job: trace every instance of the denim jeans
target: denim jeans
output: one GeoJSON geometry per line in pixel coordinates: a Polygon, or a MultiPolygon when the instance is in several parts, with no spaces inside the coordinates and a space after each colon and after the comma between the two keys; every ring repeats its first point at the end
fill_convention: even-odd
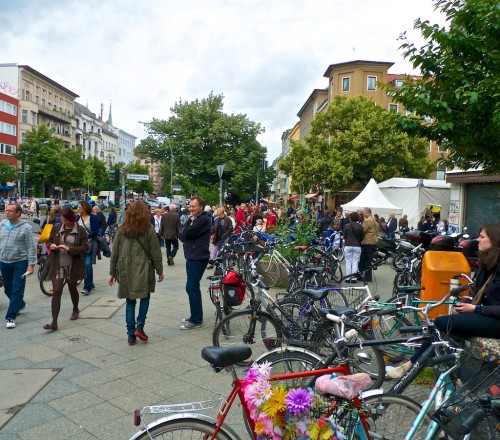
{"type": "Polygon", "coordinates": [[[27,270],[28,266],[28,260],[25,260],[12,263],[8,263],[0,262],[0,269],[2,274],[5,293],[9,299],[9,304],[5,318],[7,320],[15,320],[17,314],[21,308],[25,306],[24,295],[26,280],[26,278],[20,278],[27,270]]]}
{"type": "MultiPolygon", "coordinates": [[[[135,316],[136,300],[126,298],[126,317],[127,335],[133,335],[136,329],[136,321],[135,316]]],[[[137,318],[137,325],[144,325],[146,320],[148,310],[149,308],[150,298],[149,296],[146,298],[140,298],[139,312],[137,318]]]]}
{"type": "Polygon", "coordinates": [[[201,291],[200,286],[200,282],[204,272],[208,264],[208,260],[186,260],[186,271],[187,275],[186,290],[189,298],[190,310],[191,314],[189,320],[192,324],[201,324],[203,321],[203,313],[201,291]]]}
{"type": "Polygon", "coordinates": [[[174,258],[179,248],[179,243],[178,239],[165,239],[166,253],[167,257],[171,257],[174,258]]]}
{"type": "Polygon", "coordinates": [[[87,290],[89,293],[92,289],[93,279],[92,252],[88,252],[90,253],[85,253],[83,254],[85,269],[84,290],[87,290]]]}

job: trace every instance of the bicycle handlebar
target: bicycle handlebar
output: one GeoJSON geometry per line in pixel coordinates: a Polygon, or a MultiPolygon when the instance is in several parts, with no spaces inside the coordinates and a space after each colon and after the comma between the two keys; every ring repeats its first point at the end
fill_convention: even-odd
{"type": "Polygon", "coordinates": [[[486,411],[482,408],[478,408],[469,416],[468,416],[462,424],[461,431],[464,436],[470,434],[473,428],[487,416],[486,411]]]}
{"type": "Polygon", "coordinates": [[[447,362],[454,361],[458,358],[456,354],[447,354],[445,355],[437,356],[430,359],[428,361],[429,366],[432,366],[447,362]]]}

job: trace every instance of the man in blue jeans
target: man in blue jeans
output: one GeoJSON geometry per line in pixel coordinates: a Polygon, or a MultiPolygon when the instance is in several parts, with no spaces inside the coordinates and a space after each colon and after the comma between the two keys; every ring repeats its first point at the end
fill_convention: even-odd
{"type": "Polygon", "coordinates": [[[19,204],[8,204],[5,209],[6,217],[0,224],[0,269],[2,274],[5,293],[9,299],[9,304],[6,315],[6,328],[11,329],[16,327],[15,319],[20,312],[27,307],[24,299],[24,295],[26,280],[26,275],[33,273],[36,262],[36,249],[33,237],[33,232],[31,227],[26,221],[21,220],[22,208],[19,204]]]}
{"type": "Polygon", "coordinates": [[[190,317],[182,320],[181,330],[189,330],[201,327],[203,322],[203,314],[200,281],[207,266],[210,255],[209,251],[212,222],[211,216],[204,211],[206,204],[203,198],[196,196],[190,199],[189,208],[189,215],[179,232],[179,237],[183,244],[184,253],[186,261],[186,271],[187,275],[186,290],[189,298],[190,310],[190,317]]]}

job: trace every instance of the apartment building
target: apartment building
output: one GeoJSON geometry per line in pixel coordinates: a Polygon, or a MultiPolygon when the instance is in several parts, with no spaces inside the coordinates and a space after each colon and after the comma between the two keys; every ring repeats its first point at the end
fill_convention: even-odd
{"type": "Polygon", "coordinates": [[[7,64],[0,64],[0,83],[9,83],[11,91],[17,91],[17,98],[19,102],[18,115],[18,144],[25,142],[26,133],[42,123],[53,129],[56,136],[62,139],[66,148],[76,146],[75,135],[74,102],[78,95],[70,90],[27,65],[7,64]]]}
{"type": "Polygon", "coordinates": [[[117,163],[121,162],[127,165],[134,162],[135,158],[134,153],[136,137],[128,133],[121,129],[118,129],[117,133],[118,139],[118,148],[116,158],[117,163]]]}
{"type": "Polygon", "coordinates": [[[117,163],[116,158],[116,154],[118,147],[118,129],[114,127],[103,121],[102,124],[102,138],[104,157],[104,161],[108,169],[115,165],[117,163]]]}
{"type": "Polygon", "coordinates": [[[81,147],[82,149],[82,157],[86,159],[90,157],[96,157],[104,162],[105,160],[103,147],[102,128],[102,121],[91,111],[85,106],[77,102],[74,103],[75,122],[76,126],[75,131],[76,146],[81,147]]]}
{"type": "MultiPolygon", "coordinates": [[[[0,82],[0,161],[11,165],[17,169],[17,161],[13,155],[17,152],[18,138],[18,111],[19,103],[14,90],[12,90],[6,82],[0,82]]],[[[0,181],[0,193],[5,196],[12,195],[17,192],[16,182],[0,181]]]]}

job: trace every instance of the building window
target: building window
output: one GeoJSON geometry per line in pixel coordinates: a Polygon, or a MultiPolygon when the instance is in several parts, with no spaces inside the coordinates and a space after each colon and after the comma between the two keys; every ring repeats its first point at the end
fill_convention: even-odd
{"type": "Polygon", "coordinates": [[[367,90],[371,91],[375,91],[376,89],[377,76],[368,76],[367,81],[367,90]]]}
{"type": "Polygon", "coordinates": [[[11,115],[16,116],[17,114],[17,106],[12,104],[5,101],[0,100],[0,111],[7,113],[11,115]]]}
{"type": "Polygon", "coordinates": [[[399,88],[401,88],[403,85],[404,81],[402,80],[395,80],[394,83],[394,87],[399,88]]]}
{"type": "Polygon", "coordinates": [[[26,141],[26,132],[22,132],[21,135],[21,143],[25,143],[26,141]]]}
{"type": "Polygon", "coordinates": [[[389,106],[389,111],[393,112],[398,113],[398,106],[399,108],[398,104],[392,103],[390,103],[389,106]]]}
{"type": "Polygon", "coordinates": [[[448,148],[447,150],[444,146],[443,148],[439,143],[438,145],[438,152],[441,153],[446,153],[448,152],[448,148]]]}
{"type": "Polygon", "coordinates": [[[22,111],[21,123],[26,124],[28,123],[28,111],[24,109],[22,111]]]}
{"type": "Polygon", "coordinates": [[[11,155],[16,153],[16,147],[13,145],[5,144],[1,143],[3,144],[0,144],[0,153],[2,154],[11,155]]]}
{"type": "Polygon", "coordinates": [[[349,91],[350,91],[350,77],[343,77],[342,80],[342,91],[346,92],[349,91]]]}
{"type": "Polygon", "coordinates": [[[26,101],[30,101],[30,91],[26,90],[25,91],[25,99],[26,101]]]}
{"type": "Polygon", "coordinates": [[[432,150],[433,141],[429,141],[428,151],[429,153],[433,151],[432,150]]]}
{"type": "Polygon", "coordinates": [[[36,114],[35,112],[31,111],[31,125],[37,125],[36,114]]]}
{"type": "Polygon", "coordinates": [[[4,134],[16,136],[16,126],[14,125],[3,122],[0,122],[0,133],[4,133],[4,134]]]}
{"type": "Polygon", "coordinates": [[[436,178],[438,180],[443,180],[444,182],[446,175],[446,165],[443,163],[439,163],[438,166],[436,178]]]}
{"type": "Polygon", "coordinates": [[[45,106],[45,100],[46,99],[42,98],[42,106],[45,106]]]}

